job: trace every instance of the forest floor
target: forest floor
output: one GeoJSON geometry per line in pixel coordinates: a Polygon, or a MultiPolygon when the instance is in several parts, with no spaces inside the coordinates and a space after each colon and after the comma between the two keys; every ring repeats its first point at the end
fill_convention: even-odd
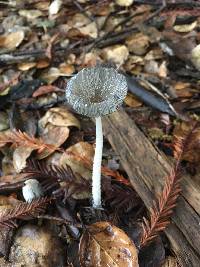
{"type": "Polygon", "coordinates": [[[124,0],[69,0],[28,0],[0,1],[0,228],[0,267],[27,267],[92,267],[97,266],[184,267],[200,267],[200,210],[199,206],[200,196],[200,115],[200,1],[124,0]],[[95,149],[95,125],[93,119],[76,113],[68,103],[66,93],[68,81],[84,68],[94,67],[99,68],[115,69],[127,79],[128,92],[122,106],[115,112],[102,118],[104,138],[103,142],[102,179],[102,209],[92,208],[92,167],[95,149]],[[24,193],[25,183],[30,185],[28,196],[24,193]]]}

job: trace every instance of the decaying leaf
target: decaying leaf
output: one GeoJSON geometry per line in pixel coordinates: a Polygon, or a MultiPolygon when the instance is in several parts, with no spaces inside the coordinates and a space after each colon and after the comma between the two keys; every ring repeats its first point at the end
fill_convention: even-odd
{"type": "Polygon", "coordinates": [[[93,160],[94,153],[94,149],[92,145],[86,142],[80,142],[72,146],[65,151],[67,152],[63,154],[60,159],[60,165],[66,165],[66,164],[70,166],[74,173],[78,173],[79,174],[83,177],[87,179],[91,179],[92,174],[90,168],[84,164],[83,160],[80,158],[84,158],[90,162],[94,161],[93,160]]]}
{"type": "Polygon", "coordinates": [[[26,163],[27,158],[30,156],[30,155],[33,150],[33,148],[29,147],[25,146],[27,147],[19,146],[21,147],[16,148],[13,154],[13,164],[16,171],[18,174],[24,167],[25,169],[26,163]]]}
{"type": "Polygon", "coordinates": [[[55,86],[51,85],[46,85],[39,87],[33,94],[33,95],[31,96],[36,97],[47,94],[53,92],[62,91],[62,90],[55,86]]]}
{"type": "Polygon", "coordinates": [[[191,60],[194,66],[199,70],[200,70],[200,44],[198,45],[192,50],[191,55],[191,60]]]}
{"type": "MultiPolygon", "coordinates": [[[[46,143],[56,145],[54,146],[58,147],[64,143],[68,137],[70,131],[68,127],[73,126],[79,128],[80,128],[80,124],[79,122],[66,108],[62,107],[58,107],[56,108],[52,108],[48,110],[44,116],[39,121],[39,134],[46,143]]],[[[41,155],[39,155],[39,159],[45,157],[49,155],[50,151],[47,151],[41,155]]]]}
{"type": "Polygon", "coordinates": [[[176,25],[172,28],[177,32],[184,32],[184,33],[192,31],[197,25],[197,21],[195,21],[190,24],[176,25]]]}
{"type": "MultiPolygon", "coordinates": [[[[187,161],[195,163],[199,163],[200,159],[200,128],[199,123],[198,125],[194,131],[193,131],[191,140],[190,141],[185,150],[186,150],[184,154],[182,159],[187,161]]],[[[186,134],[187,133],[191,131],[189,130],[192,130],[194,126],[194,123],[183,122],[179,122],[175,127],[173,134],[176,138],[183,138],[186,134]]]]}
{"type": "Polygon", "coordinates": [[[23,40],[25,36],[24,31],[16,31],[18,32],[13,32],[6,35],[1,35],[0,38],[0,47],[5,48],[9,50],[12,50],[19,46],[23,40]]]}
{"type": "Polygon", "coordinates": [[[142,104],[138,99],[137,101],[137,97],[136,99],[132,94],[128,94],[125,99],[124,102],[130,107],[134,107],[132,108],[136,107],[140,107],[142,104]]]}
{"type": "Polygon", "coordinates": [[[83,234],[80,241],[79,252],[80,263],[82,267],[99,267],[103,266],[116,267],[139,267],[138,263],[138,259],[137,250],[134,244],[128,236],[120,229],[108,222],[98,222],[89,226],[87,231],[83,234]]]}
{"type": "Polygon", "coordinates": [[[128,7],[133,4],[134,0],[116,0],[117,5],[124,7],[128,7]]]}
{"type": "Polygon", "coordinates": [[[24,71],[26,71],[36,66],[36,62],[25,62],[27,63],[22,63],[18,64],[18,69],[24,71]]]}
{"type": "Polygon", "coordinates": [[[138,34],[131,35],[126,41],[127,47],[128,45],[129,52],[131,52],[135,54],[136,55],[140,56],[145,54],[146,53],[150,43],[149,37],[141,33],[136,33],[138,34]]]}
{"type": "Polygon", "coordinates": [[[58,68],[52,67],[50,68],[49,69],[44,71],[41,75],[41,79],[43,79],[49,84],[53,83],[58,77],[63,76],[71,76],[61,72],[58,68]]]}
{"type": "Polygon", "coordinates": [[[34,9],[36,10],[28,10],[22,9],[19,11],[19,15],[25,17],[29,20],[33,20],[43,15],[43,13],[39,10],[34,9]]]}
{"type": "Polygon", "coordinates": [[[79,128],[80,128],[80,124],[79,122],[73,114],[68,111],[65,107],[55,107],[57,108],[52,108],[48,110],[44,116],[44,117],[41,118],[39,122],[39,127],[41,128],[45,128],[48,123],[50,123],[55,126],[59,126],[68,127],[73,126],[79,128]]]}
{"type": "Polygon", "coordinates": [[[107,47],[103,49],[102,53],[105,60],[113,62],[117,64],[118,65],[122,65],[128,58],[129,52],[128,48],[124,45],[114,45],[116,46],[107,47]]]}

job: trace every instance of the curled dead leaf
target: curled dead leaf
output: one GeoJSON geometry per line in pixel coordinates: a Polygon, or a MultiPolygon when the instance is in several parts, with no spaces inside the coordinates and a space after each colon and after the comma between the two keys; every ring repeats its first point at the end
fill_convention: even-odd
{"type": "Polygon", "coordinates": [[[13,32],[6,35],[1,35],[0,38],[0,47],[7,48],[5,49],[12,50],[19,46],[23,40],[25,36],[24,31],[16,31],[18,32],[13,32]]]}
{"type": "Polygon", "coordinates": [[[139,267],[138,263],[138,259],[137,250],[134,244],[131,240],[122,230],[108,222],[97,222],[88,227],[88,229],[82,236],[80,242],[79,249],[79,253],[80,265],[83,267],[100,267],[104,266],[115,267],[139,267]]]}
{"type": "Polygon", "coordinates": [[[18,174],[24,167],[25,169],[26,163],[26,161],[28,157],[29,157],[31,153],[34,149],[30,147],[25,146],[27,147],[19,146],[21,147],[16,148],[13,154],[13,164],[16,171],[18,174]]]}
{"type": "Polygon", "coordinates": [[[86,142],[80,142],[72,146],[65,151],[67,152],[63,154],[60,159],[60,165],[66,165],[70,166],[74,173],[78,173],[80,175],[84,178],[89,180],[90,179],[91,179],[92,174],[90,168],[90,166],[86,165],[84,161],[83,162],[83,158],[87,160],[88,160],[89,163],[93,161],[94,151],[94,149],[92,145],[86,142]]]}
{"type": "Polygon", "coordinates": [[[136,99],[132,94],[128,94],[125,99],[124,102],[130,107],[134,107],[132,108],[139,107],[143,104],[138,100],[137,101],[137,97],[136,99]]]}

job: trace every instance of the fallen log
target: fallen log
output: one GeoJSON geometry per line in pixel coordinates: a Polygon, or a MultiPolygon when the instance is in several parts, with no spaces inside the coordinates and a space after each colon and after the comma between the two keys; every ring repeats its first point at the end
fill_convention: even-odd
{"type": "MultiPolygon", "coordinates": [[[[165,178],[170,172],[172,165],[162,152],[158,150],[135,124],[133,120],[127,115],[125,111],[121,110],[103,118],[103,125],[104,133],[115,151],[120,157],[123,166],[127,173],[134,188],[140,196],[148,209],[152,207],[152,203],[156,195],[160,193],[163,187],[165,180],[165,178]]],[[[178,204],[172,217],[172,224],[167,228],[165,232],[169,239],[175,253],[182,255],[185,266],[199,266],[200,262],[200,228],[199,224],[200,220],[200,209],[199,205],[200,201],[200,186],[191,179],[188,175],[184,175],[182,181],[182,186],[183,190],[178,200],[178,204]],[[188,265],[188,257],[184,251],[187,251],[191,258],[191,265],[188,265]],[[182,251],[182,247],[185,249],[182,251]]]]}

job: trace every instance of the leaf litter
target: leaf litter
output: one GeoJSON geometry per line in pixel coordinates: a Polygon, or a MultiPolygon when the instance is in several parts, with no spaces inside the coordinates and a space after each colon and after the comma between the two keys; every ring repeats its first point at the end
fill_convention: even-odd
{"type": "MultiPolygon", "coordinates": [[[[39,239],[41,227],[45,226],[49,237],[53,228],[56,244],[62,240],[61,252],[56,255],[56,266],[108,266],[179,266],[179,255],[174,256],[170,242],[159,233],[170,224],[170,216],[181,190],[180,183],[182,169],[191,174],[198,174],[200,149],[199,142],[199,71],[200,61],[198,28],[199,20],[197,13],[200,7],[196,3],[195,10],[192,5],[183,1],[182,5],[169,2],[163,10],[161,1],[155,1],[156,5],[148,1],[94,1],[80,0],[69,1],[55,0],[53,1],[0,2],[0,195],[1,203],[0,210],[0,221],[1,229],[0,247],[2,266],[7,266],[15,260],[24,266],[37,266],[29,260],[20,263],[21,258],[16,259],[15,248],[11,246],[15,228],[18,233],[33,236],[37,233],[39,239]],[[104,140],[105,153],[103,157],[102,178],[103,211],[94,211],[90,208],[91,204],[91,187],[92,165],[94,153],[94,126],[92,121],[77,114],[66,104],[65,89],[69,78],[82,69],[104,63],[117,69],[127,77],[129,91],[123,105],[124,109],[154,144],[170,158],[174,157],[175,165],[160,195],[155,197],[155,202],[148,217],[142,201],[130,183],[128,176],[108,141],[104,140]],[[44,189],[45,196],[27,204],[21,194],[24,181],[32,178],[37,179],[44,189]],[[136,222],[140,227],[138,242],[124,233],[129,233],[128,229],[134,229],[136,222]],[[68,252],[70,246],[75,248],[76,261],[68,252]],[[42,225],[35,229],[38,216],[43,216],[42,225]],[[63,252],[67,252],[63,263],[63,252]],[[159,236],[159,243],[155,238],[159,236]]],[[[40,267],[50,266],[50,262],[46,261],[40,267]]],[[[44,244],[48,246],[49,242],[45,239],[44,244]]]]}

